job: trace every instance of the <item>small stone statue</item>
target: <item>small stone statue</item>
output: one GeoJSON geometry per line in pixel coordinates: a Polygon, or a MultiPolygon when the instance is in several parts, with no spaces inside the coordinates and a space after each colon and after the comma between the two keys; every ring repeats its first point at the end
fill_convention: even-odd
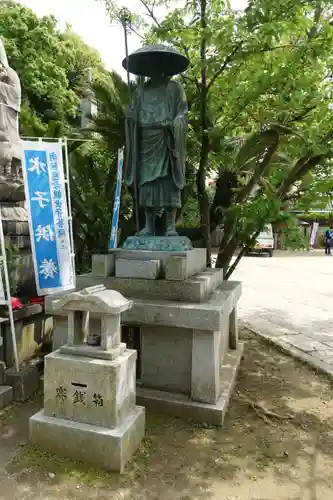
{"type": "Polygon", "coordinates": [[[128,185],[133,185],[136,181],[139,188],[139,203],[145,210],[145,227],[139,232],[138,236],[153,236],[155,232],[155,218],[158,210],[164,209],[166,217],[165,237],[177,236],[175,225],[177,207],[181,207],[181,192],[185,183],[185,165],[186,143],[188,123],[188,110],[186,97],[183,87],[176,81],[171,80],[171,76],[185,71],[189,63],[188,59],[173,49],[160,45],[151,45],[139,49],[123,61],[124,68],[135,75],[144,76],[149,78],[141,87],[136,88],[126,121],[126,133],[125,180],[128,185]]]}

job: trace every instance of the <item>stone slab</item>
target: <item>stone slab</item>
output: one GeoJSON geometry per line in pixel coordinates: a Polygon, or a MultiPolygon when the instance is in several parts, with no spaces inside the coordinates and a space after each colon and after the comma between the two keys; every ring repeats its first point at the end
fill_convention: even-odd
{"type": "Polygon", "coordinates": [[[150,236],[132,236],[127,238],[123,244],[122,248],[132,250],[171,251],[183,251],[190,250],[193,248],[191,240],[185,236],[180,236],[175,236],[170,237],[150,236]]]}
{"type": "Polygon", "coordinates": [[[10,386],[0,386],[0,409],[4,408],[5,407],[10,404],[13,400],[13,388],[10,386]]]}
{"type": "Polygon", "coordinates": [[[107,350],[103,350],[100,346],[78,345],[64,345],[60,347],[60,353],[67,355],[88,357],[97,359],[112,360],[116,359],[120,355],[124,353],[127,347],[125,343],[120,343],[117,347],[107,350]]]}
{"type": "Polygon", "coordinates": [[[236,305],[241,294],[241,283],[237,282],[223,282],[220,287],[216,290],[207,301],[201,303],[195,304],[187,302],[155,301],[142,299],[134,299],[132,309],[124,312],[122,315],[122,322],[127,324],[131,323],[136,324],[144,324],[190,328],[191,329],[219,331],[225,323],[225,316],[229,317],[229,315],[236,305]]]}
{"type": "Polygon", "coordinates": [[[139,446],[145,432],[145,408],[135,406],[130,414],[120,427],[112,430],[97,426],[49,417],[45,415],[43,410],[31,417],[29,423],[30,440],[32,444],[61,456],[77,460],[81,460],[112,471],[123,472],[125,466],[139,446]]]}
{"type": "MultiPolygon", "coordinates": [[[[205,269],[204,271],[184,281],[168,281],[163,279],[155,280],[110,277],[102,279],[95,278],[90,274],[86,274],[77,276],[77,288],[83,288],[99,284],[103,284],[106,288],[116,290],[128,298],[141,298],[154,299],[175,301],[200,302],[208,298],[213,291],[223,283],[223,269],[205,269]]],[[[49,303],[46,297],[47,308],[49,303]]]]}
{"type": "Polygon", "coordinates": [[[114,275],[115,265],[115,259],[113,254],[92,254],[92,275],[96,277],[105,277],[114,275]]]}
{"type": "Polygon", "coordinates": [[[185,395],[137,387],[137,403],[153,411],[164,413],[181,418],[202,422],[218,426],[222,426],[236,380],[238,368],[243,355],[244,345],[240,343],[237,349],[230,351],[226,357],[225,362],[220,371],[220,396],[216,404],[210,404],[197,402],[193,401],[185,395]]]}
{"type": "Polygon", "coordinates": [[[182,281],[202,271],[206,268],[207,251],[203,248],[199,248],[191,250],[187,253],[186,257],[174,255],[170,254],[165,261],[164,265],[165,267],[165,278],[168,280],[177,280],[182,281]]]}
{"type": "Polygon", "coordinates": [[[39,382],[40,376],[38,369],[35,365],[28,365],[25,367],[21,368],[19,372],[17,372],[13,369],[8,369],[5,376],[6,384],[13,388],[14,401],[25,401],[32,397],[39,388],[40,380],[39,382]]]}
{"type": "Polygon", "coordinates": [[[115,428],[120,424],[135,405],[136,377],[136,364],[137,352],[133,350],[127,350],[113,361],[76,356],[62,355],[58,350],[45,357],[44,382],[44,411],[46,416],[58,418],[110,428],[115,428]]]}
{"type": "Polygon", "coordinates": [[[115,264],[115,276],[118,278],[132,278],[148,280],[156,280],[160,276],[161,266],[161,262],[158,260],[145,260],[123,259],[117,258],[115,264]]]}

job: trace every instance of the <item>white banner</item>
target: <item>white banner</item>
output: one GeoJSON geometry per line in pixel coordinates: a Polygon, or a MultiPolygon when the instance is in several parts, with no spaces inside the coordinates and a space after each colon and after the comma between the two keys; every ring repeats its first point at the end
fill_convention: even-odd
{"type": "Polygon", "coordinates": [[[23,149],[23,161],[22,168],[23,172],[31,242],[38,295],[48,295],[75,288],[75,271],[73,267],[72,251],[70,243],[67,202],[63,167],[62,148],[61,142],[52,143],[48,142],[22,141],[23,149]]]}
{"type": "Polygon", "coordinates": [[[313,247],[315,243],[318,230],[319,226],[319,224],[318,222],[314,222],[312,226],[312,229],[310,237],[310,247],[313,247]]]}

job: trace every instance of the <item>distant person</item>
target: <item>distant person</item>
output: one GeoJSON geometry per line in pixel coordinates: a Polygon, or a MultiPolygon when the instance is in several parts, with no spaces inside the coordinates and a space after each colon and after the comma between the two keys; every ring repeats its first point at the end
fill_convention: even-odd
{"type": "Polygon", "coordinates": [[[333,226],[329,227],[325,233],[324,241],[325,247],[325,254],[327,255],[331,255],[331,251],[333,236],[333,226]]]}

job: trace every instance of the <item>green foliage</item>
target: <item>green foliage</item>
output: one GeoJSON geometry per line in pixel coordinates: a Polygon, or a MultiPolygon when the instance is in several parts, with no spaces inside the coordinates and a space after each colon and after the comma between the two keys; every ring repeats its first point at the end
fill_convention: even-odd
{"type": "Polygon", "coordinates": [[[333,223],[333,214],[332,212],[328,213],[318,212],[310,212],[308,213],[301,213],[297,215],[298,219],[309,223],[317,222],[322,225],[329,224],[333,223]]]}
{"type": "Polygon", "coordinates": [[[279,245],[282,250],[292,250],[307,249],[309,244],[309,238],[305,236],[304,232],[304,228],[300,226],[296,218],[294,217],[290,217],[278,232],[278,236],[280,245],[279,245]]]}

